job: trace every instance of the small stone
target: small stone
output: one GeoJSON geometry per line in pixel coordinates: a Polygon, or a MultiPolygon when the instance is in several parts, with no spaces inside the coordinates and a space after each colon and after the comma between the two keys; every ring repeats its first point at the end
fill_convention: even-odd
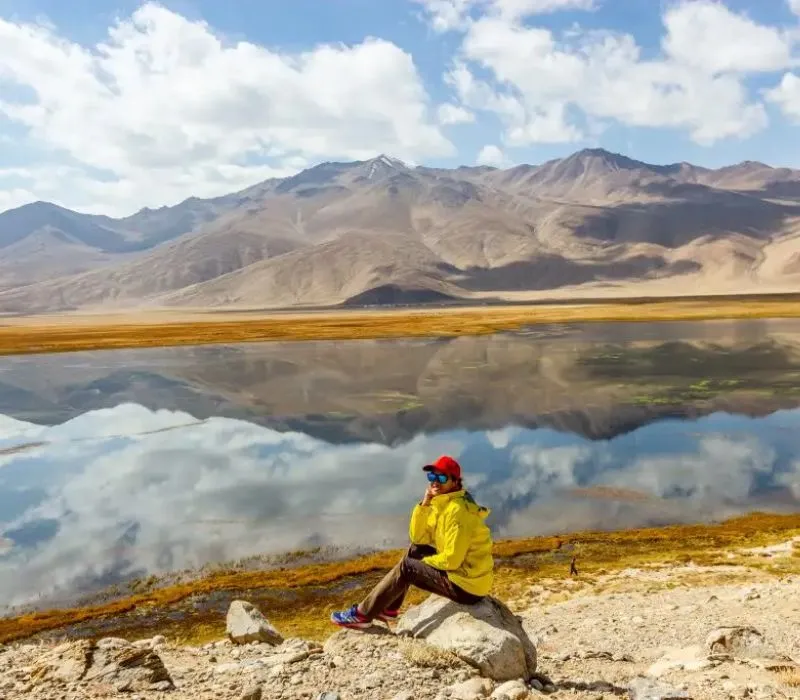
{"type": "Polygon", "coordinates": [[[544,684],[537,679],[532,679],[530,682],[531,687],[536,690],[541,691],[543,691],[544,687],[544,684]]]}
{"type": "Polygon", "coordinates": [[[160,681],[151,685],[150,688],[151,690],[163,692],[170,690],[173,686],[172,682],[164,680],[166,681],[160,681]]]}
{"type": "Polygon", "coordinates": [[[691,696],[686,691],[665,685],[659,683],[653,680],[641,677],[637,677],[630,683],[628,688],[630,700],[691,700],[691,696]]]}
{"type": "Polygon", "coordinates": [[[301,684],[303,679],[301,673],[300,675],[299,673],[294,675],[290,678],[289,683],[292,685],[299,685],[301,684]]]}
{"type": "Polygon", "coordinates": [[[502,684],[495,689],[491,697],[499,700],[500,697],[504,697],[510,700],[523,700],[529,696],[529,691],[525,683],[520,680],[512,680],[502,684]]]}
{"type": "Polygon", "coordinates": [[[234,600],[229,607],[226,619],[226,631],[231,641],[240,644],[247,644],[253,641],[265,642],[276,647],[285,640],[261,612],[251,602],[240,600],[234,600]]]}
{"type": "Polygon", "coordinates": [[[598,692],[613,692],[614,686],[610,683],[606,681],[598,680],[599,681],[594,681],[588,684],[588,690],[598,692]]]}
{"type": "Polygon", "coordinates": [[[450,687],[451,697],[455,700],[475,700],[489,696],[492,691],[492,684],[490,680],[478,677],[480,678],[473,678],[469,680],[450,687]]]}
{"type": "Polygon", "coordinates": [[[132,688],[132,684],[130,680],[125,680],[115,685],[115,692],[121,693],[130,692],[132,688]]]}
{"type": "Polygon", "coordinates": [[[377,673],[372,673],[362,678],[360,685],[367,689],[373,689],[379,687],[383,684],[383,679],[381,675],[377,673]]]}
{"type": "Polygon", "coordinates": [[[655,678],[659,677],[667,672],[674,670],[683,670],[693,672],[704,670],[714,667],[719,662],[710,660],[703,653],[702,647],[698,646],[694,646],[670,650],[648,668],[646,675],[655,678]]]}
{"type": "Polygon", "coordinates": [[[735,656],[754,656],[769,657],[773,655],[772,650],[767,647],[762,633],[752,627],[744,626],[719,627],[709,633],[706,639],[706,646],[711,654],[731,654],[735,656]]]}
{"type": "Polygon", "coordinates": [[[318,696],[317,700],[341,700],[339,693],[332,691],[323,691],[318,696]]]}
{"type": "Polygon", "coordinates": [[[242,667],[236,663],[226,663],[224,664],[219,664],[214,667],[213,672],[216,675],[223,675],[235,671],[239,671],[242,667]]]}
{"type": "Polygon", "coordinates": [[[262,696],[262,686],[257,684],[245,688],[240,696],[240,700],[261,700],[262,696]]]}
{"type": "Polygon", "coordinates": [[[392,700],[415,700],[414,692],[408,691],[402,691],[394,696],[392,700]]]}

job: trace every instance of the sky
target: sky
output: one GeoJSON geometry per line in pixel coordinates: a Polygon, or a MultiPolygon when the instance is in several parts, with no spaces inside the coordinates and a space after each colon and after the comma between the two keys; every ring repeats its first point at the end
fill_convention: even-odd
{"type": "Polygon", "coordinates": [[[120,216],[176,203],[190,196],[209,197],[233,192],[270,177],[284,177],[321,162],[363,160],[385,153],[413,165],[443,166],[536,164],[596,146],[652,163],[691,162],[711,168],[753,159],[777,166],[800,167],[800,0],[225,0],[165,0],[161,2],[122,0],[0,0],[0,211],[42,199],[83,212],[120,216]]]}

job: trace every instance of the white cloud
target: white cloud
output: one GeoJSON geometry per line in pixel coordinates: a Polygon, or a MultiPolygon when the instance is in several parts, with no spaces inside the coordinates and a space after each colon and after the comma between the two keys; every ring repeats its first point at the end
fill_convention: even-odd
{"type": "Polygon", "coordinates": [[[508,167],[509,161],[502,149],[495,145],[485,145],[480,151],[476,159],[476,165],[486,165],[503,168],[504,167],[508,167]]]}
{"type": "Polygon", "coordinates": [[[110,28],[107,40],[93,47],[77,45],[44,26],[0,20],[0,79],[36,95],[33,101],[0,95],[0,114],[28,128],[35,141],[81,165],[105,172],[104,179],[88,174],[79,185],[88,203],[108,198],[119,210],[171,202],[183,196],[223,193],[258,180],[265,172],[280,175],[294,170],[295,159],[367,158],[387,151],[412,163],[423,157],[453,154],[453,147],[433,122],[429,99],[410,55],[386,40],[369,38],[356,45],[323,45],[292,56],[247,42],[227,43],[202,22],[193,21],[153,3],[146,3],[127,19],[110,28]]]}
{"type": "Polygon", "coordinates": [[[767,90],[765,95],[768,100],[778,105],[786,116],[800,123],[800,77],[793,73],[786,73],[777,87],[767,90]]]}
{"type": "Polygon", "coordinates": [[[38,200],[36,195],[28,189],[20,188],[2,189],[2,182],[0,182],[0,212],[27,204],[38,200]]]}
{"type": "Polygon", "coordinates": [[[484,0],[492,10],[505,17],[523,17],[540,14],[544,14],[569,10],[592,10],[595,6],[595,0],[484,0]]]}
{"type": "Polygon", "coordinates": [[[465,26],[460,58],[445,77],[463,105],[496,113],[504,124],[504,142],[512,147],[539,143],[565,143],[585,139],[606,119],[628,126],[686,129],[694,141],[707,146],[729,137],[746,137],[766,127],[768,120],[762,103],[752,100],[742,80],[749,73],[777,70],[792,63],[791,40],[787,32],[761,25],[710,0],[693,0],[671,5],[664,15],[663,57],[647,59],[633,36],[620,32],[573,29],[559,36],[549,29],[521,22],[518,16],[495,12],[483,14],[465,26]],[[476,71],[488,72],[493,81],[478,80],[476,71]]]}
{"type": "Polygon", "coordinates": [[[22,533],[15,547],[0,559],[0,602],[29,602],[36,594],[72,593],[89,583],[115,577],[200,566],[210,562],[319,545],[344,547],[401,546],[406,537],[408,512],[425,485],[419,468],[435,454],[450,453],[462,461],[477,499],[493,509],[496,537],[590,528],[642,525],[655,515],[673,520],[713,518],[750,510],[757,495],[779,485],[797,487],[800,462],[791,450],[788,454],[757,438],[762,425],[771,436],[777,423],[794,429],[800,417],[795,411],[752,421],[753,431],[737,427],[731,436],[717,433],[718,418],[702,418],[688,427],[668,422],[603,442],[562,436],[554,441],[553,431],[510,428],[486,433],[462,431],[422,435],[393,446],[370,443],[331,444],[299,432],[281,432],[245,421],[214,417],[198,421],[185,412],[151,411],[134,403],[86,413],[57,426],[40,426],[0,416],[0,489],[7,494],[36,494],[0,514],[0,533],[22,533]],[[598,509],[587,499],[596,485],[620,486],[648,496],[624,511],[603,501],[598,509]],[[44,522],[57,523],[50,537],[34,543],[24,538],[44,522]],[[42,444],[20,452],[6,448],[37,442],[42,444]],[[576,488],[586,491],[583,495],[569,495],[576,488]]]}
{"type": "Polygon", "coordinates": [[[469,123],[475,122],[475,118],[473,113],[461,106],[450,104],[443,104],[438,108],[437,113],[438,122],[443,125],[451,125],[469,123]]]}
{"type": "Polygon", "coordinates": [[[791,11],[796,14],[800,16],[800,0],[788,0],[788,4],[791,11]]]}
{"type": "Polygon", "coordinates": [[[508,19],[520,18],[569,10],[589,10],[595,8],[595,0],[413,0],[423,6],[431,26],[436,32],[441,33],[465,29],[469,26],[471,19],[470,14],[473,9],[508,19]]]}
{"type": "Polygon", "coordinates": [[[695,0],[675,5],[664,14],[664,22],[667,32],[663,45],[666,54],[680,64],[690,66],[707,73],[776,71],[792,63],[791,53],[792,41],[788,33],[772,27],[760,25],[743,15],[736,14],[719,2],[711,0],[695,0]]]}
{"type": "Polygon", "coordinates": [[[435,32],[442,33],[464,28],[469,9],[475,4],[475,0],[414,0],[424,7],[430,25],[435,32]]]}

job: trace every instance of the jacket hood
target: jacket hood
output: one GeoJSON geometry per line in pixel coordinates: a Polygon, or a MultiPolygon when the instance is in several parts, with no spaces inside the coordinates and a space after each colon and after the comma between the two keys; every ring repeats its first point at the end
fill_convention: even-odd
{"type": "Polygon", "coordinates": [[[491,512],[491,510],[487,507],[477,504],[470,492],[463,490],[464,499],[468,505],[468,508],[472,511],[474,510],[482,519],[486,519],[491,512]]]}
{"type": "Polygon", "coordinates": [[[441,495],[434,497],[431,503],[434,507],[442,508],[455,499],[462,499],[469,511],[483,519],[487,518],[491,512],[489,508],[479,505],[474,499],[470,492],[464,489],[450,493],[441,495]]]}

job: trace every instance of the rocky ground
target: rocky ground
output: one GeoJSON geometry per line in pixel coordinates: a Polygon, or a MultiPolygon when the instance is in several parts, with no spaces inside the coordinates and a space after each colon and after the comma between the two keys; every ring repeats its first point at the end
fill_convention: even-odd
{"type": "MultiPolygon", "coordinates": [[[[324,644],[283,637],[252,610],[239,610],[238,641],[262,637],[270,642],[235,643],[227,638],[202,646],[178,646],[160,637],[131,644],[122,640],[21,643],[0,650],[0,700],[31,699],[126,698],[144,700],[303,700],[401,700],[503,698],[514,700],[544,696],[588,700],[668,700],[682,698],[705,700],[800,698],[800,599],[800,576],[770,577],[757,567],[682,565],[620,571],[596,578],[588,585],[575,581],[531,581],[529,589],[510,605],[538,650],[537,676],[494,680],[485,676],[507,676],[516,663],[525,669],[525,656],[495,620],[467,640],[469,626],[457,620],[445,639],[441,632],[416,638],[397,634],[380,624],[368,633],[349,631],[335,632],[324,644]]],[[[793,556],[791,545],[761,553],[765,557],[793,556]]],[[[410,623],[401,622],[395,629],[410,630],[410,623]]]]}

